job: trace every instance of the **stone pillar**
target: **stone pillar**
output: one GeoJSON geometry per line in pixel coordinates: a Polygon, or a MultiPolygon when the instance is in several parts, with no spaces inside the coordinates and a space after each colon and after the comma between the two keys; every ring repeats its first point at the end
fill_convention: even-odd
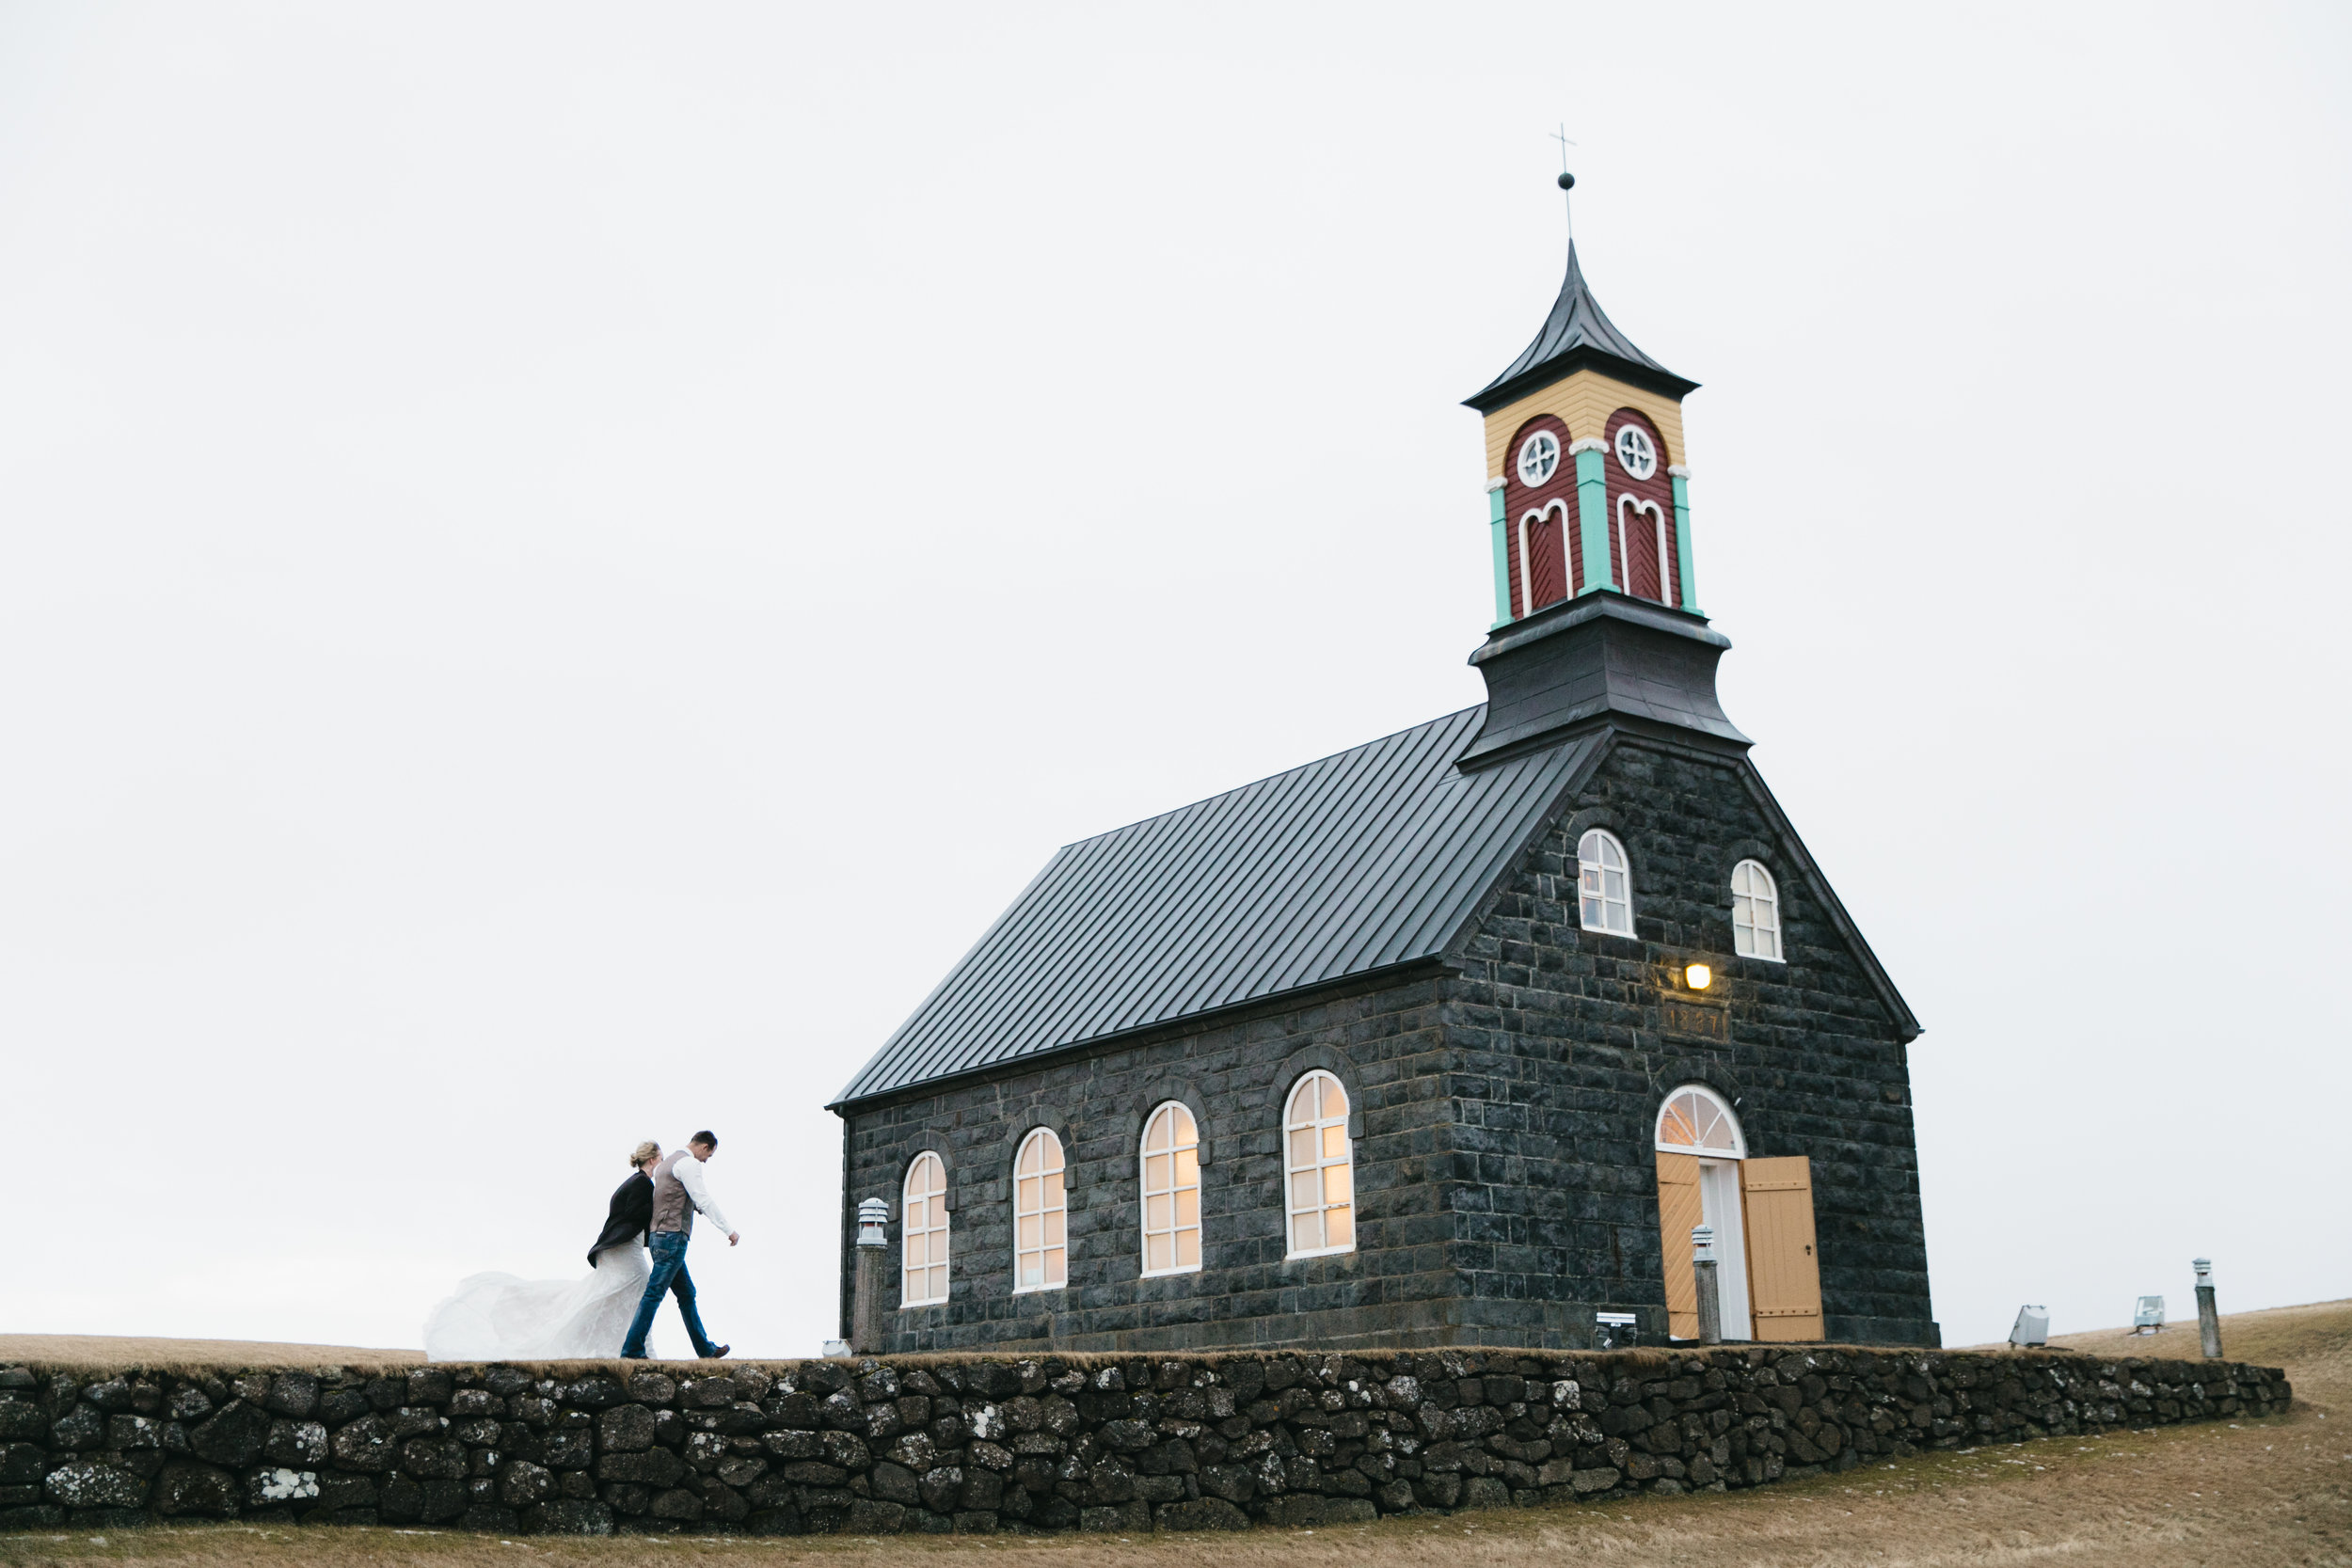
{"type": "Polygon", "coordinates": [[[1604,459],[1608,443],[1597,438],[1584,438],[1571,443],[1569,451],[1576,464],[1580,546],[1584,569],[1581,586],[1572,586],[1572,595],[1600,589],[1616,589],[1612,567],[1610,515],[1604,459]]]}
{"type": "Polygon", "coordinates": [[[852,1310],[850,1349],[857,1354],[880,1354],[887,1348],[883,1327],[887,1255],[888,1203],[881,1197],[870,1197],[860,1202],[852,1310]]]}
{"type": "Polygon", "coordinates": [[[2201,1354],[2208,1359],[2220,1359],[2223,1354],[2210,1259],[2201,1258],[2193,1260],[2196,1281],[2195,1291],[2200,1327],[2201,1354]]]}
{"type": "Polygon", "coordinates": [[[1487,483],[1496,611],[1496,618],[1490,629],[1498,628],[1516,618],[1509,584],[1508,529],[1505,507],[1505,478],[1498,476],[1487,483]]]}
{"type": "Polygon", "coordinates": [[[1676,541],[1676,571],[1678,587],[1678,603],[1681,610],[1693,614],[1701,613],[1695,595],[1692,546],[1690,530],[1689,485],[1690,469],[1678,465],[1669,468],[1674,504],[1676,541]]]}
{"type": "Polygon", "coordinates": [[[1692,1247],[1700,1343],[1708,1345],[1722,1344],[1718,1267],[1711,1227],[1701,1225],[1692,1228],[1691,1236],[1692,1247]]]}

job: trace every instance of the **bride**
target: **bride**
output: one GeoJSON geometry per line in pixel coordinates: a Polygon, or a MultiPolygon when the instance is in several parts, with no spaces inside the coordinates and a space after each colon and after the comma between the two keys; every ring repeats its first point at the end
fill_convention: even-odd
{"type": "Polygon", "coordinates": [[[661,1159],[658,1144],[641,1143],[628,1159],[633,1172],[612,1195],[607,1224],[589,1253],[591,1273],[579,1279],[527,1281],[503,1273],[482,1273],[460,1281],[453,1294],[435,1306],[424,1324],[424,1346],[428,1362],[517,1361],[617,1357],[638,1307],[650,1271],[644,1242],[651,1216],[653,1184],[646,1173],[661,1159]]]}

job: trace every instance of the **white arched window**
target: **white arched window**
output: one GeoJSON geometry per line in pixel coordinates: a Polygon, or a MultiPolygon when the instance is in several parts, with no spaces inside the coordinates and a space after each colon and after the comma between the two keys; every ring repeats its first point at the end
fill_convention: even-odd
{"type": "Polygon", "coordinates": [[[1347,1132],[1348,1099],[1340,1082],[1327,1071],[1313,1070],[1300,1079],[1289,1098],[1285,1117],[1285,1154],[1288,1197],[1289,1258],[1349,1251],[1354,1248],[1352,1148],[1347,1132]]]}
{"type": "Polygon", "coordinates": [[[949,1227],[944,1162],[933,1152],[925,1151],[910,1165],[903,1187],[902,1228],[903,1247],[902,1307],[943,1303],[948,1298],[949,1227]]]}
{"type": "Polygon", "coordinates": [[[1733,1111],[1713,1090],[1693,1084],[1673,1091],[1661,1106],[1656,1126],[1656,1147],[1660,1151],[1740,1160],[1745,1157],[1744,1143],[1733,1111]]]}
{"type": "Polygon", "coordinates": [[[1057,1135],[1045,1128],[1032,1130],[1021,1146],[1015,1161],[1015,1291],[1058,1289],[1066,1284],[1066,1205],[1063,1149],[1057,1135]]]}
{"type": "Polygon", "coordinates": [[[1142,1183],[1143,1275],[1148,1276],[1198,1271],[1200,1266],[1200,1185],[1197,1128],[1189,1110],[1173,1101],[1158,1107],[1147,1121],[1140,1152],[1142,1183]]]}
{"type": "Polygon", "coordinates": [[[1629,879],[1627,860],[1621,845],[1609,832],[1596,828],[1582,834],[1579,846],[1581,926],[1585,929],[1629,936],[1634,932],[1630,912],[1629,879]]]}
{"type": "Polygon", "coordinates": [[[1736,865],[1732,880],[1735,951],[1740,955],[1779,961],[1783,959],[1776,886],[1767,868],[1752,858],[1736,865]]]}

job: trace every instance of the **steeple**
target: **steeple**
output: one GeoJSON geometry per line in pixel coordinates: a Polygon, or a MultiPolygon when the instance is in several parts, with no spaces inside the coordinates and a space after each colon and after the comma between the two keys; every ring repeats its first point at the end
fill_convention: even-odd
{"type": "Polygon", "coordinates": [[[1485,414],[1580,369],[1592,368],[1629,384],[1678,401],[1700,385],[1672,372],[1635,345],[1603,312],[1581,272],[1575,242],[1571,235],[1563,286],[1538,335],[1509,367],[1489,385],[1463,402],[1485,414]]]}
{"type": "Polygon", "coordinates": [[[1486,678],[1490,699],[1482,733],[1460,761],[1475,768],[1601,722],[1668,730],[1708,745],[1742,749],[1748,744],[1715,701],[1713,669],[1729,641],[1708,626],[1696,598],[1681,402],[1698,384],[1670,372],[1637,347],[1602,311],[1583,276],[1571,233],[1564,284],[1537,337],[1498,378],[1465,403],[1485,415],[1489,526],[1496,614],[1487,643],[1470,658],[1486,678]]]}

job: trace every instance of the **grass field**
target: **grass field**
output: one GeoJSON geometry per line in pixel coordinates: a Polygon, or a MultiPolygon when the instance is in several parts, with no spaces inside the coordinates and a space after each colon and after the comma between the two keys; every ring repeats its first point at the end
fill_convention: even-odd
{"type": "MultiPolygon", "coordinates": [[[[2296,1407],[2281,1418],[1944,1452],[1725,1497],[1658,1497],[1615,1504],[1389,1520],[1359,1527],[1214,1537],[903,1537],[755,1541],[723,1538],[509,1539],[431,1531],[203,1526],[90,1534],[0,1536],[0,1566],[128,1561],[157,1566],[327,1564],[340,1568],[488,1568],[492,1565],[619,1568],[623,1564],[942,1568],[1024,1568],[1113,1561],[1140,1568],[1190,1568],[1207,1552],[1225,1568],[1429,1568],[1672,1564],[1676,1568],[1913,1568],[1983,1564],[2095,1568],[2352,1568],[2352,1301],[2233,1315],[2223,1320],[2230,1358],[2287,1367],[2295,1385],[2296,1407]]],[[[2195,1356],[2195,1327],[2136,1341],[2123,1331],[2064,1337],[2057,1344],[2099,1352],[2195,1356]]],[[[254,1366],[265,1351],[298,1365],[400,1354],[245,1345],[221,1347],[220,1358],[254,1366]]],[[[124,1360],[199,1360],[215,1354],[182,1341],[89,1341],[116,1347],[124,1360]]],[[[0,1359],[68,1355],[55,1340],[0,1338],[0,1359]]]]}

